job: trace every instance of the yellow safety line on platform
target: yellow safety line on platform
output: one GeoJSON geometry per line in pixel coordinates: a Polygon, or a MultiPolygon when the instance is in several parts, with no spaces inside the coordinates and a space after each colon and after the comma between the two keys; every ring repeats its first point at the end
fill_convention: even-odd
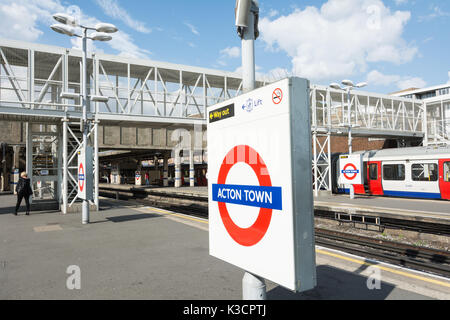
{"type": "Polygon", "coordinates": [[[374,266],[382,270],[389,272],[407,277],[412,278],[419,280],[436,284],[447,287],[450,287],[450,283],[448,283],[420,276],[405,272],[382,266],[379,265],[375,263],[371,263],[364,261],[347,257],[316,248],[316,252],[318,252],[322,254],[334,257],[339,259],[348,261],[356,263],[361,265],[374,266]]]}
{"type": "MultiPolygon", "coordinates": [[[[435,284],[447,287],[450,287],[450,283],[447,283],[442,281],[431,279],[417,275],[397,270],[387,267],[381,266],[375,263],[371,263],[364,261],[344,256],[319,249],[316,249],[316,252],[343,260],[353,262],[362,265],[375,266],[382,270],[392,273],[415,279],[435,284]]],[[[163,214],[165,214],[199,222],[206,224],[210,224],[208,221],[189,217],[187,216],[174,213],[152,208],[148,208],[151,210],[163,214]]]]}

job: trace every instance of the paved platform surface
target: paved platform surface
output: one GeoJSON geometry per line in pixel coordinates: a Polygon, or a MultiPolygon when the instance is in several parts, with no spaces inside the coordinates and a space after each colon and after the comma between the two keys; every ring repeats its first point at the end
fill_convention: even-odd
{"type": "MultiPolygon", "coordinates": [[[[127,202],[101,199],[101,212],[91,214],[91,225],[81,225],[81,214],[33,213],[29,216],[12,214],[15,199],[11,196],[0,196],[0,299],[167,299],[238,300],[242,299],[241,284],[244,271],[208,255],[208,221],[149,207],[129,206],[127,202]],[[79,266],[81,273],[81,290],[69,290],[66,285],[71,274],[67,273],[68,266],[79,266]]],[[[295,294],[267,280],[268,299],[281,299],[450,299],[450,280],[410,271],[379,263],[375,266],[381,271],[381,289],[368,290],[367,281],[373,270],[370,262],[364,259],[317,247],[317,273],[318,285],[314,290],[295,294]]]]}

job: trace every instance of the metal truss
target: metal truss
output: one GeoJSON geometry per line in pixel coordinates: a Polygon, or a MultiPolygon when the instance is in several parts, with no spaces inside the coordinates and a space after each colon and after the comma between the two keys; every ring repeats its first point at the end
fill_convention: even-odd
{"type": "MultiPolygon", "coordinates": [[[[152,125],[170,127],[199,125],[205,127],[207,107],[242,94],[242,80],[239,74],[196,67],[92,53],[88,58],[88,94],[101,95],[110,98],[106,103],[91,103],[88,107],[88,118],[91,124],[90,140],[95,152],[94,160],[98,165],[98,125],[152,125]]],[[[60,135],[58,139],[61,152],[58,179],[61,192],[57,192],[64,211],[77,201],[75,193],[77,181],[74,164],[81,140],[75,127],[83,115],[79,99],[64,99],[60,97],[62,92],[81,93],[81,51],[16,41],[0,39],[0,119],[10,121],[57,125],[60,135]]],[[[424,144],[448,142],[449,119],[435,110],[442,110],[442,102],[431,102],[426,104],[422,101],[357,91],[351,92],[351,100],[348,104],[345,92],[311,84],[310,97],[314,156],[312,163],[316,193],[320,190],[331,190],[331,137],[337,135],[348,135],[351,126],[353,136],[384,138],[425,138],[424,144]],[[349,109],[351,117],[346,116],[349,109]]],[[[33,172],[31,155],[28,156],[29,172],[33,172]]],[[[95,184],[94,199],[98,199],[98,185],[95,184]]],[[[31,147],[32,136],[26,143],[31,147]]],[[[257,87],[262,86],[265,82],[258,82],[257,87]]],[[[98,170],[94,171],[98,182],[98,170]]]]}
{"type": "Polygon", "coordinates": [[[425,137],[426,120],[425,103],[422,101],[357,91],[352,91],[348,102],[346,92],[312,84],[310,92],[311,112],[311,122],[313,142],[313,154],[312,165],[315,195],[317,196],[320,190],[331,191],[332,186],[331,179],[331,137],[339,135],[344,136],[348,135],[350,130],[353,136],[379,138],[394,138],[399,139],[421,137],[425,137]]]}

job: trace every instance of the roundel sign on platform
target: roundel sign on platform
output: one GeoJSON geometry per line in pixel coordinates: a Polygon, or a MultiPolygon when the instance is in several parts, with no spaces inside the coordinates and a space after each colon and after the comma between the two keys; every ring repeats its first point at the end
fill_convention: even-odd
{"type": "Polygon", "coordinates": [[[85,172],[84,168],[83,163],[80,163],[78,172],[79,178],[78,176],[79,184],[78,182],[79,187],[79,191],[82,192],[83,192],[85,184],[85,172]]]}
{"type": "Polygon", "coordinates": [[[350,163],[346,165],[342,171],[343,174],[346,179],[350,180],[354,180],[357,176],[359,173],[359,171],[354,164],[350,163]]]}
{"type": "Polygon", "coordinates": [[[217,184],[212,184],[213,201],[217,202],[221,219],[226,230],[232,239],[240,245],[248,247],[253,246],[260,242],[269,228],[271,222],[273,210],[282,210],[282,188],[272,186],[271,178],[267,167],[260,155],[254,149],[247,145],[241,145],[233,148],[229,151],[222,163],[219,170],[217,184]],[[257,218],[253,225],[248,228],[242,228],[235,224],[230,215],[227,207],[227,203],[240,205],[243,207],[242,214],[245,214],[245,207],[259,207],[259,213],[257,218]],[[253,171],[257,178],[259,185],[232,185],[226,183],[231,168],[238,163],[244,163],[248,165],[249,174],[253,171]]]}

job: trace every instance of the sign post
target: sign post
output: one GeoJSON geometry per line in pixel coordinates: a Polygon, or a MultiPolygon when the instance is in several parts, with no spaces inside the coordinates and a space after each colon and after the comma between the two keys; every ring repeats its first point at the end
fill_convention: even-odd
{"type": "Polygon", "coordinates": [[[341,155],[339,159],[339,170],[340,174],[339,179],[339,183],[344,185],[348,187],[351,200],[354,199],[354,185],[363,185],[363,170],[362,172],[363,164],[362,154],[352,154],[350,155],[341,155]]]}
{"type": "Polygon", "coordinates": [[[263,285],[263,281],[254,284],[257,279],[267,279],[287,288],[299,292],[309,290],[315,287],[316,283],[311,163],[311,143],[309,93],[309,81],[298,78],[289,78],[256,90],[219,104],[208,109],[208,180],[209,186],[210,254],[245,270],[254,277],[244,276],[244,298],[261,299],[265,297],[265,290],[246,292],[245,284],[255,287],[263,285]]]}
{"type": "MultiPolygon", "coordinates": [[[[92,185],[93,177],[93,163],[92,159],[93,155],[93,148],[89,146],[85,147],[87,148],[82,148],[78,153],[78,197],[85,201],[93,201],[93,183],[92,185]]],[[[83,225],[89,223],[89,212],[83,209],[82,221],[83,225]]]]}

